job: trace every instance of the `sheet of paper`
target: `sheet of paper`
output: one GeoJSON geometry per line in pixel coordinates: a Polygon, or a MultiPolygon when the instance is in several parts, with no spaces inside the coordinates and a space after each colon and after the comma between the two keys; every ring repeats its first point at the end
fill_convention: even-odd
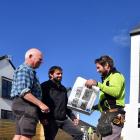
{"type": "Polygon", "coordinates": [[[85,86],[86,79],[85,79],[81,77],[77,77],[77,78],[73,86],[68,99],[68,107],[75,110],[83,113],[86,114],[90,115],[92,112],[92,106],[93,106],[96,99],[97,95],[99,92],[99,88],[95,86],[92,87],[92,89],[90,89],[86,87],[85,86]]]}

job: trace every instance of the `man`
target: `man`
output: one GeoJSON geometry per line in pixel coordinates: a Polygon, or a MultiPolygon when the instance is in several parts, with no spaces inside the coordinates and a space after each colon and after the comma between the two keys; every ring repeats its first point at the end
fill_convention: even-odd
{"type": "Polygon", "coordinates": [[[120,140],[122,128],[123,128],[124,120],[124,116],[125,112],[123,108],[124,108],[125,104],[125,80],[123,75],[119,72],[118,72],[114,66],[114,63],[112,58],[108,56],[101,56],[101,57],[95,60],[95,62],[97,70],[101,75],[102,79],[102,83],[95,80],[89,79],[91,80],[87,80],[85,85],[90,88],[93,86],[98,86],[100,89],[99,103],[98,106],[94,106],[93,109],[97,109],[101,111],[101,116],[98,123],[97,128],[98,133],[102,135],[102,140],[120,140]],[[110,125],[108,125],[109,122],[110,125]]]}
{"type": "Polygon", "coordinates": [[[49,80],[44,82],[41,84],[43,96],[42,94],[42,101],[50,108],[50,112],[47,114],[41,115],[41,121],[43,125],[44,128],[45,140],[54,140],[59,128],[63,129],[64,131],[68,133],[72,136],[74,140],[82,140],[82,136],[83,134],[80,130],[77,125],[79,120],[76,117],[72,112],[71,110],[67,108],[67,91],[65,87],[61,84],[62,76],[63,72],[61,67],[57,66],[53,66],[49,69],[48,76],[49,76],[49,80]],[[71,120],[67,117],[68,115],[71,119],[71,120]]]}
{"type": "Polygon", "coordinates": [[[41,87],[39,83],[39,81],[36,75],[36,73],[34,69],[38,68],[42,62],[43,57],[41,51],[35,48],[32,48],[27,51],[25,55],[25,62],[18,67],[15,71],[13,77],[12,87],[11,94],[11,98],[13,98],[12,109],[14,114],[16,118],[16,133],[13,139],[14,140],[31,140],[31,138],[35,135],[37,123],[38,123],[39,116],[38,113],[38,109],[46,113],[49,111],[49,108],[40,100],[41,96],[41,87]]]}

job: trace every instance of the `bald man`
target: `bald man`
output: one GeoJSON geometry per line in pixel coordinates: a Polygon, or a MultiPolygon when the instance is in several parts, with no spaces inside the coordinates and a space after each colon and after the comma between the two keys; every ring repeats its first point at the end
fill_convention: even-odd
{"type": "Polygon", "coordinates": [[[11,93],[11,97],[13,100],[12,106],[12,110],[15,116],[16,128],[16,132],[14,137],[13,140],[31,140],[34,135],[35,135],[36,131],[36,127],[39,119],[38,115],[38,111],[40,110],[45,113],[49,112],[49,108],[40,100],[41,98],[41,89],[39,81],[36,75],[35,69],[39,67],[42,62],[43,57],[41,51],[35,48],[31,48],[33,49],[28,50],[25,55],[25,62],[18,67],[15,71],[13,77],[12,88],[11,93]]]}

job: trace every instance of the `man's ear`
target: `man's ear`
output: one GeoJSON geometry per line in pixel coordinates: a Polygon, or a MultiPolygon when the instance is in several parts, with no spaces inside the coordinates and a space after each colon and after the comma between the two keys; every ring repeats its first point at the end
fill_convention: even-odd
{"type": "Polygon", "coordinates": [[[30,58],[34,55],[30,54],[29,57],[30,58]]]}
{"type": "Polygon", "coordinates": [[[107,71],[110,67],[108,63],[105,64],[105,68],[107,71]]]}
{"type": "Polygon", "coordinates": [[[49,74],[50,78],[51,80],[53,76],[52,74],[49,74]]]}

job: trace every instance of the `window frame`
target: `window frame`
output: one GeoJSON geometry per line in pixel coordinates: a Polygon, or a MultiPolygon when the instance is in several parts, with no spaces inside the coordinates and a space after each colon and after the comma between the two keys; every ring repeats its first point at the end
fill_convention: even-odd
{"type": "Polygon", "coordinates": [[[1,91],[2,89],[1,96],[2,98],[11,100],[10,96],[12,85],[12,79],[8,78],[4,76],[2,76],[1,79],[1,86],[2,84],[1,91]],[[3,86],[5,86],[3,82],[3,79],[5,81],[7,85],[6,84],[6,88],[3,86]],[[10,88],[10,89],[9,90],[9,88],[10,88]]]}
{"type": "Polygon", "coordinates": [[[1,109],[1,119],[3,119],[14,120],[15,118],[12,111],[3,109],[1,109]]]}

